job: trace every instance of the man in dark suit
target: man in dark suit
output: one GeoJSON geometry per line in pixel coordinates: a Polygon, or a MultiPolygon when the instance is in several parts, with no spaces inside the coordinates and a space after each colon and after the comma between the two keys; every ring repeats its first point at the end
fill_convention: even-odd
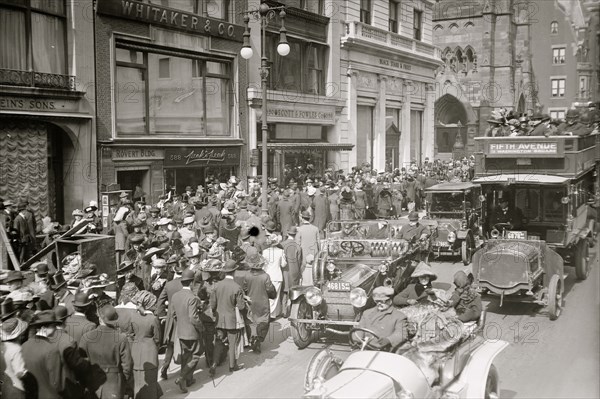
{"type": "Polygon", "coordinates": [[[295,239],[297,232],[297,228],[293,225],[289,230],[287,239],[281,243],[281,245],[284,251],[284,255],[287,261],[287,266],[283,268],[284,284],[284,290],[289,290],[289,288],[300,285],[300,281],[302,274],[302,254],[301,247],[296,243],[295,239]]]}
{"type": "Polygon", "coordinates": [[[190,286],[194,280],[195,274],[192,270],[184,270],[181,279],[182,289],[174,294],[169,304],[169,312],[172,312],[173,316],[176,320],[177,335],[179,339],[181,347],[181,368],[180,377],[175,381],[182,393],[188,393],[187,388],[195,383],[193,376],[196,367],[202,353],[202,345],[201,347],[203,327],[200,317],[201,303],[199,298],[193,294],[190,286]]]}
{"type": "Polygon", "coordinates": [[[172,280],[167,282],[158,299],[156,313],[158,317],[167,316],[166,320],[163,338],[163,342],[166,346],[166,351],[161,370],[161,378],[166,380],[168,377],[167,372],[174,354],[174,341],[176,333],[174,316],[171,308],[166,307],[166,303],[171,303],[173,295],[177,292],[181,291],[183,287],[181,283],[181,274],[182,270],[179,262],[174,269],[175,274],[172,280]]]}
{"type": "Polygon", "coordinates": [[[98,328],[83,335],[79,345],[87,357],[93,368],[100,368],[98,380],[90,381],[94,386],[97,397],[101,399],[107,398],[123,398],[128,382],[133,375],[133,364],[128,337],[118,330],[118,313],[112,305],[106,305],[98,310],[100,323],[98,328]]]}
{"type": "MultiPolygon", "coordinates": [[[[59,399],[63,397],[64,389],[63,366],[58,346],[49,340],[56,332],[57,321],[54,312],[51,310],[41,311],[36,315],[30,324],[31,328],[35,329],[35,336],[27,340],[22,347],[22,355],[28,371],[35,378],[37,391],[32,397],[48,399],[59,399]]],[[[34,388],[29,385],[28,389],[34,388]]]]}
{"type": "Polygon", "coordinates": [[[491,227],[497,224],[502,223],[508,223],[507,229],[521,229],[523,226],[523,212],[517,207],[511,207],[509,197],[505,194],[499,202],[499,206],[495,208],[495,209],[492,215],[492,223],[491,227]]]}
{"type": "Polygon", "coordinates": [[[95,329],[96,329],[96,324],[87,319],[86,314],[85,314],[89,307],[92,303],[89,299],[87,294],[82,292],[75,295],[72,305],[73,305],[74,313],[66,319],[64,328],[73,339],[75,342],[79,342],[82,336],[86,333],[95,329]]]}
{"type": "MultiPolygon", "coordinates": [[[[234,281],[234,273],[238,266],[235,262],[227,262],[222,270],[225,274],[225,278],[216,284],[213,291],[210,296],[210,305],[216,319],[217,339],[215,346],[214,360],[220,359],[221,351],[224,349],[222,343],[226,338],[229,343],[229,368],[230,372],[237,371],[243,368],[242,364],[237,365],[236,352],[236,348],[241,338],[241,329],[244,328],[244,322],[240,315],[238,319],[239,312],[236,312],[236,308],[241,311],[245,309],[244,294],[242,288],[234,281]]],[[[209,371],[211,375],[215,375],[216,364],[212,363],[209,371]]]]}

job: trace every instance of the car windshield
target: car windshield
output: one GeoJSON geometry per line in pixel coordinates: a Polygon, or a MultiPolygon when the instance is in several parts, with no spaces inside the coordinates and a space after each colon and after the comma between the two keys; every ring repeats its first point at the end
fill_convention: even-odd
{"type": "Polygon", "coordinates": [[[435,192],[431,194],[431,203],[430,212],[433,214],[445,214],[454,213],[463,214],[463,202],[464,196],[463,192],[435,192]]]}
{"type": "Polygon", "coordinates": [[[340,277],[342,281],[349,282],[353,286],[358,286],[360,283],[376,273],[375,269],[363,264],[356,264],[342,272],[341,277],[340,277]]]}

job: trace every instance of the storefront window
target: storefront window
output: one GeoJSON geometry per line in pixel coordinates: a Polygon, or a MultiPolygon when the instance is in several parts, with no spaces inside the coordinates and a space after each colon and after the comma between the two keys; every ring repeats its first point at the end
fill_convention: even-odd
{"type": "Polygon", "coordinates": [[[325,67],[327,59],[327,47],[322,45],[302,41],[288,38],[290,48],[290,52],[285,58],[278,55],[276,49],[279,42],[279,35],[269,35],[267,38],[267,59],[271,60],[272,73],[270,76],[270,89],[279,90],[293,91],[321,95],[325,95],[325,78],[326,72],[325,67]]]}
{"type": "Polygon", "coordinates": [[[226,20],[233,23],[234,7],[234,0],[145,0],[149,3],[172,8],[190,13],[202,15],[207,17],[226,20]]]}
{"type": "Polygon", "coordinates": [[[56,74],[66,74],[66,17],[64,0],[51,1],[33,0],[29,1],[25,0],[20,1],[0,0],[0,68],[23,70],[33,70],[37,72],[56,74]],[[31,50],[32,57],[30,62],[27,55],[31,50]],[[29,25],[30,29],[29,35],[25,34],[29,25]]]}
{"type": "Polygon", "coordinates": [[[145,53],[117,47],[117,105],[117,134],[143,134],[173,136],[230,136],[230,114],[232,106],[230,102],[230,64],[226,62],[208,61],[198,59],[179,57],[156,53],[145,53]],[[147,75],[148,92],[145,91],[147,75]],[[132,73],[137,70],[137,74],[132,73]]]}

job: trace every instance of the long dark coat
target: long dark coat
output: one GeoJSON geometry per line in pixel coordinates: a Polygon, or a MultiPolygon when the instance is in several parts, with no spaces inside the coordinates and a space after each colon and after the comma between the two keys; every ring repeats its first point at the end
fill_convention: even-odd
{"type": "Polygon", "coordinates": [[[32,374],[36,381],[37,389],[37,397],[47,399],[61,399],[64,388],[63,367],[61,357],[59,351],[59,347],[51,342],[47,337],[35,336],[26,341],[22,347],[22,355],[26,365],[28,372],[32,374]]]}
{"type": "Polygon", "coordinates": [[[269,322],[270,312],[270,306],[269,299],[275,299],[277,295],[276,290],[268,274],[263,269],[251,269],[249,273],[245,276],[247,290],[247,294],[252,300],[250,307],[251,311],[251,320],[256,324],[265,322],[269,322]]]}
{"type": "MultiPolygon", "coordinates": [[[[160,316],[164,315],[167,309],[165,305],[167,301],[170,303],[174,294],[183,288],[180,277],[173,280],[168,282],[167,282],[157,301],[157,307],[156,314],[160,316]]],[[[175,319],[170,308],[168,310],[163,339],[163,343],[166,344],[174,341],[175,337],[175,319]]]]}
{"type": "Polygon", "coordinates": [[[78,342],[85,333],[92,331],[96,329],[96,324],[88,320],[85,316],[74,314],[66,318],[65,325],[65,329],[75,342],[78,342]]]}
{"type": "Polygon", "coordinates": [[[277,209],[277,220],[281,227],[281,232],[283,237],[287,236],[289,229],[297,224],[296,222],[297,218],[296,209],[295,205],[291,199],[284,197],[279,201],[277,209]]]}
{"type": "Polygon", "coordinates": [[[300,246],[296,243],[294,239],[287,239],[281,243],[287,263],[286,269],[283,269],[284,283],[284,289],[288,289],[291,287],[299,285],[302,274],[302,251],[300,246]]]}
{"type": "Polygon", "coordinates": [[[328,198],[321,194],[317,194],[314,198],[313,203],[314,207],[313,218],[313,224],[318,227],[320,231],[324,231],[326,227],[327,223],[330,219],[330,214],[328,198]]]}
{"type": "Polygon", "coordinates": [[[137,311],[132,318],[132,324],[134,331],[135,337],[131,346],[131,350],[133,362],[134,386],[134,398],[156,399],[162,396],[162,390],[158,382],[158,346],[160,342],[160,323],[157,317],[152,314],[148,314],[142,315],[137,311]]]}
{"type": "Polygon", "coordinates": [[[96,390],[97,399],[107,399],[122,398],[126,385],[126,381],[132,377],[132,368],[133,364],[131,354],[129,342],[125,334],[120,333],[117,328],[106,326],[100,326],[95,330],[84,334],[80,342],[80,348],[84,351],[93,367],[99,367],[100,375],[107,378],[96,382],[99,386],[96,390]]]}

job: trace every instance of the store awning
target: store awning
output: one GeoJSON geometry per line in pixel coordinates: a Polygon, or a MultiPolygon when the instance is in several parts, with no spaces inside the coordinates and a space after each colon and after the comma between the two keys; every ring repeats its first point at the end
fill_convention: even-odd
{"type": "Polygon", "coordinates": [[[355,145],[352,144],[336,143],[268,143],[267,145],[269,149],[274,150],[282,150],[294,152],[317,151],[351,151],[355,145]]]}

